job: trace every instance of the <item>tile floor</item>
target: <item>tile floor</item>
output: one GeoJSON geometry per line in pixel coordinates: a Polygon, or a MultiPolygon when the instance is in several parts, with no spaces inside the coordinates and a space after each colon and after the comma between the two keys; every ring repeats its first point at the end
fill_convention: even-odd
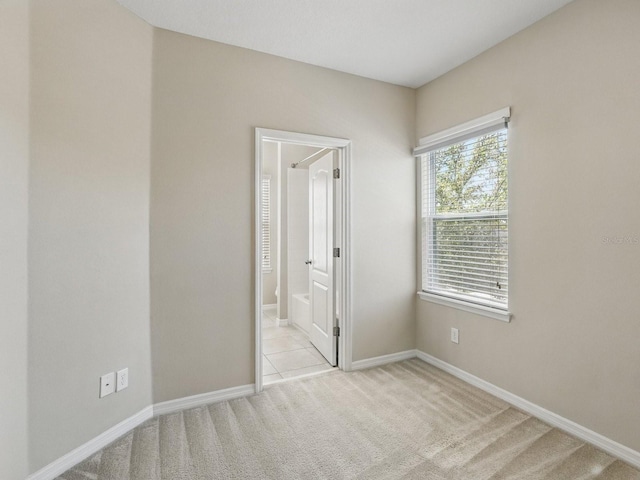
{"type": "Polygon", "coordinates": [[[268,384],[281,379],[329,370],[333,369],[309,341],[307,335],[301,330],[293,326],[277,326],[275,307],[268,307],[263,310],[262,327],[263,357],[263,383],[268,384]]]}

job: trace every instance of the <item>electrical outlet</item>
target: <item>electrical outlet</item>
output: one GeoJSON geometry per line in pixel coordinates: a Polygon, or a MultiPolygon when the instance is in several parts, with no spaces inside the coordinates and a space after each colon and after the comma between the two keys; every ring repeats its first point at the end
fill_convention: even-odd
{"type": "Polygon", "coordinates": [[[456,328],[451,328],[451,342],[458,344],[459,342],[459,330],[456,328]]]}
{"type": "Polygon", "coordinates": [[[117,382],[116,385],[116,391],[119,392],[124,389],[128,387],[129,380],[128,379],[128,368],[124,368],[124,369],[118,371],[116,377],[117,382]]]}
{"type": "Polygon", "coordinates": [[[100,377],[100,387],[99,398],[102,398],[115,392],[115,375],[114,371],[104,375],[100,377]]]}

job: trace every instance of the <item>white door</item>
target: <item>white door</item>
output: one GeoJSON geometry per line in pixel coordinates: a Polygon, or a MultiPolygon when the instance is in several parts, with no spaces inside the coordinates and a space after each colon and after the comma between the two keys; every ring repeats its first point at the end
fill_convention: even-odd
{"type": "Polygon", "coordinates": [[[334,152],[330,152],[309,166],[309,209],[310,229],[309,236],[311,329],[310,334],[310,341],[315,346],[331,365],[337,365],[337,339],[334,335],[335,318],[334,311],[334,260],[333,256],[334,240],[334,182],[333,178],[334,162],[334,152]]]}

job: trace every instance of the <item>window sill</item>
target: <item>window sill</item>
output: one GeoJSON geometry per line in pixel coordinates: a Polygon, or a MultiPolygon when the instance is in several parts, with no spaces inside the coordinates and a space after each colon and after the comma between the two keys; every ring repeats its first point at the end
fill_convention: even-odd
{"type": "Polygon", "coordinates": [[[422,291],[417,293],[421,300],[446,306],[495,319],[504,322],[509,323],[511,319],[511,313],[495,308],[479,305],[464,301],[432,294],[422,291]]]}

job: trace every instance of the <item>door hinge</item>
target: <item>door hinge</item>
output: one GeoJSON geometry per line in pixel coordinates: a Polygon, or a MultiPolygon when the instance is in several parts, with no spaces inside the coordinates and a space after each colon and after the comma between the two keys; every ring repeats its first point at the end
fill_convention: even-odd
{"type": "Polygon", "coordinates": [[[333,329],[333,334],[335,337],[339,337],[340,335],[340,328],[339,326],[335,326],[333,329]]]}
{"type": "Polygon", "coordinates": [[[333,178],[335,179],[339,179],[340,177],[340,170],[339,168],[335,168],[333,171],[333,178]]]}
{"type": "Polygon", "coordinates": [[[339,258],[340,256],[340,248],[334,248],[333,251],[333,257],[335,258],[339,258]]]}

